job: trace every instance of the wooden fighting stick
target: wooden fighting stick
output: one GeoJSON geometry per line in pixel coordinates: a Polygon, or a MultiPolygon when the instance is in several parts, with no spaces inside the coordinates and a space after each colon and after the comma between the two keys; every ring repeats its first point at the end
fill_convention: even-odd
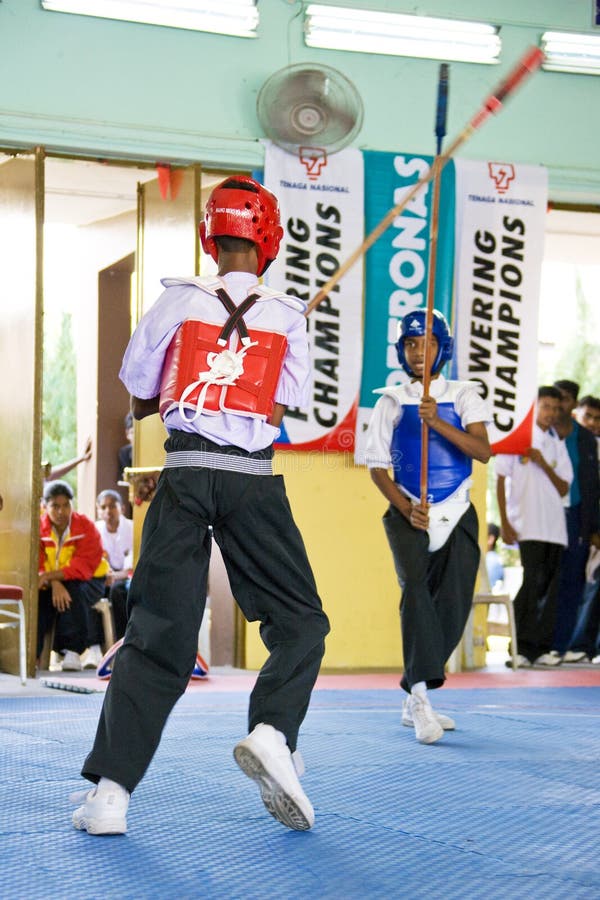
{"type": "MultiPolygon", "coordinates": [[[[459,135],[453,141],[444,155],[439,158],[440,171],[456,152],[489,117],[501,111],[504,102],[526,78],[539,68],[544,59],[544,53],[537,47],[530,47],[509,74],[487,98],[459,135]]],[[[342,264],[337,271],[321,288],[309,303],[305,315],[309,315],[328,295],[332,289],[357,260],[364,255],[395,219],[402,212],[421,189],[437,176],[433,165],[407,192],[402,200],[391,209],[361,244],[342,264]]]]}
{"type": "MultiPolygon", "coordinates": [[[[441,151],[443,138],[446,133],[446,122],[448,87],[448,64],[440,64],[435,126],[436,142],[436,155],[432,166],[433,176],[433,190],[429,240],[428,279],[426,304],[423,383],[423,397],[428,396],[431,382],[433,312],[435,300],[436,270],[442,168],[441,162],[442,156],[441,151]]],[[[427,423],[421,420],[420,500],[420,505],[423,510],[427,508],[428,485],[429,429],[427,423]]]]}

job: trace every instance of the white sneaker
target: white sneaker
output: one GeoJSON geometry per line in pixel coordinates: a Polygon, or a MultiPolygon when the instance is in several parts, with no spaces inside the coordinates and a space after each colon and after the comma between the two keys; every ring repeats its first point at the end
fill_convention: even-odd
{"type": "Polygon", "coordinates": [[[561,664],[562,658],[560,654],[556,651],[551,651],[548,653],[543,654],[536,658],[533,664],[546,667],[555,667],[561,664]]]}
{"type": "MultiPolygon", "coordinates": [[[[402,712],[402,725],[409,727],[414,727],[414,723],[412,713],[411,694],[403,701],[402,712]]],[[[435,717],[444,731],[455,730],[455,721],[451,718],[434,710],[432,710],[435,717]]]]}
{"type": "Polygon", "coordinates": [[[443,736],[444,730],[437,718],[432,708],[428,697],[417,694],[411,694],[411,712],[417,740],[422,743],[428,744],[436,742],[443,736]]]}
{"type": "MultiPolygon", "coordinates": [[[[532,665],[531,661],[528,658],[521,654],[516,654],[516,662],[517,668],[530,668],[532,665]]],[[[512,659],[506,661],[507,667],[512,667],[512,659]]]]}
{"type": "Polygon", "coordinates": [[[81,671],[82,667],[81,658],[77,652],[69,650],[65,650],[61,667],[62,671],[81,671]]]}
{"type": "Polygon", "coordinates": [[[585,651],[577,651],[567,650],[562,658],[562,663],[575,663],[585,661],[587,661],[587,655],[585,651]]]}
{"type": "Polygon", "coordinates": [[[103,658],[102,651],[100,645],[96,644],[89,647],[84,653],[81,659],[83,669],[97,669],[103,658]]]}
{"type": "Polygon", "coordinates": [[[292,829],[301,831],[311,829],[315,819],[313,807],[301,787],[292,756],[286,742],[285,736],[271,725],[259,723],[248,737],[238,743],[234,749],[234,758],[244,773],[258,783],[263,802],[270,814],[284,825],[292,829]]]}
{"type": "Polygon", "coordinates": [[[106,779],[102,779],[102,788],[99,784],[88,791],[80,792],[71,795],[71,800],[76,803],[84,801],[72,814],[73,826],[79,830],[84,830],[93,835],[108,835],[125,834],[127,830],[126,814],[128,809],[130,795],[128,791],[120,785],[106,779]]]}
{"type": "Polygon", "coordinates": [[[591,660],[592,664],[596,665],[600,664],[600,654],[598,655],[597,655],[591,660]]]}

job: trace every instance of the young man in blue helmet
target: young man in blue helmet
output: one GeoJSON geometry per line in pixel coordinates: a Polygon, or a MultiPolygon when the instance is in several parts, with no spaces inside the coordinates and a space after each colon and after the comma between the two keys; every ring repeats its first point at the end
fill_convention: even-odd
{"type": "Polygon", "coordinates": [[[140,556],[129,589],[127,627],[122,648],[118,651],[92,749],[81,774],[95,784],[73,815],[74,826],[91,834],[125,833],[129,797],[151,763],[169,713],[186,688],[196,662],[197,639],[205,605],[212,537],[219,543],[235,598],[248,621],[260,621],[260,634],[270,654],[257,679],[249,702],[249,735],[237,744],[233,754],[243,772],[258,783],[266,809],[289,829],[306,830],[313,825],[314,811],[300,784],[301,765],[295,747],[324,651],[324,639],[329,629],[300,534],[292,518],[282,476],[272,476],[273,447],[286,406],[304,405],[310,371],[304,302],[260,285],[258,279],[277,254],[282,234],[276,197],[250,178],[236,175],[215,187],[208,200],[200,234],[204,248],[218,262],[218,276],[164,279],[165,291],[142,318],[126,350],[120,376],[132,395],[132,412],[137,419],[160,411],[168,433],[166,462],[145,519],[140,556]]]}
{"type": "Polygon", "coordinates": [[[408,695],[403,704],[402,724],[415,728],[416,739],[424,744],[440,740],[445,730],[455,729],[453,720],[433,710],[426,690],[444,685],[446,663],[461,638],[470,611],[480,554],[477,515],[468,497],[473,458],[486,464],[491,454],[486,428],[486,409],[474,383],[446,380],[440,371],[453,353],[453,341],[445,318],[434,310],[431,343],[431,382],[429,396],[423,395],[426,312],[421,308],[402,318],[396,347],[400,364],[410,377],[410,383],[382,388],[369,427],[366,460],[373,481],[390,504],[383,521],[402,592],[400,612],[405,670],[400,683],[408,695]],[[429,435],[428,497],[425,509],[420,504],[421,421],[427,423],[429,435]]]}

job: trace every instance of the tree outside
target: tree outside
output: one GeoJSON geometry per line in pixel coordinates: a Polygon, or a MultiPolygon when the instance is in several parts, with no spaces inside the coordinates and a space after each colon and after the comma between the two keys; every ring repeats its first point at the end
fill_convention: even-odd
{"type": "MultiPolygon", "coordinates": [[[[58,336],[50,342],[46,333],[44,339],[43,395],[42,432],[42,459],[54,465],[73,458],[77,455],[76,401],[76,359],[72,333],[72,315],[63,311],[58,336]]],[[[77,477],[75,469],[60,479],[67,481],[76,491],[77,477]]]]}

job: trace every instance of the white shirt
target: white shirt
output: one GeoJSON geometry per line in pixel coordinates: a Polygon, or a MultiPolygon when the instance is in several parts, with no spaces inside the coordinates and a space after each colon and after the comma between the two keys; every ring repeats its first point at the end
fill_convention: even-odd
{"type": "MultiPolygon", "coordinates": [[[[168,346],[179,325],[188,318],[199,318],[207,322],[223,324],[229,315],[215,296],[193,284],[170,285],[144,315],[132,336],[124,356],[120,377],[131,394],[144,400],[159,395],[162,371],[168,346]]],[[[289,303],[276,299],[263,298],[245,313],[244,319],[249,328],[263,328],[285,334],[288,342],[287,350],[274,399],[276,403],[293,407],[306,405],[309,395],[310,361],[306,319],[303,313],[307,305],[296,297],[288,297],[289,303]]],[[[167,431],[177,430],[197,433],[220,445],[233,444],[251,452],[268,447],[280,435],[280,429],[259,418],[225,413],[218,415],[201,415],[193,422],[181,417],[176,407],[165,416],[167,431]]],[[[229,272],[221,278],[229,296],[237,306],[258,283],[256,275],[244,272],[229,272]]],[[[166,284],[179,279],[165,279],[166,284]]]]}
{"type": "MultiPolygon", "coordinates": [[[[567,545],[567,533],[563,499],[543,470],[524,456],[500,454],[495,458],[496,476],[505,476],[506,506],[507,516],[520,541],[531,540],[567,545]]],[[[546,461],[554,470],[557,476],[570,484],[573,479],[572,464],[565,444],[552,429],[544,431],[534,423],[532,446],[540,451],[546,461]]]]}
{"type": "Polygon", "coordinates": [[[101,536],[102,544],[107,555],[112,571],[119,571],[132,568],[133,558],[133,522],[121,514],[116,532],[108,531],[105,520],[96,521],[96,526],[101,536]]]}

